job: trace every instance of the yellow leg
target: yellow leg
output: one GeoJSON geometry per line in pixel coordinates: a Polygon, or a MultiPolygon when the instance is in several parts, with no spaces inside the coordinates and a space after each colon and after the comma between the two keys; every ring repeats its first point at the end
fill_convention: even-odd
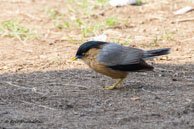
{"type": "Polygon", "coordinates": [[[111,90],[119,87],[116,86],[121,83],[125,78],[123,78],[121,79],[114,84],[113,86],[109,86],[104,88],[106,90],[111,90]]]}

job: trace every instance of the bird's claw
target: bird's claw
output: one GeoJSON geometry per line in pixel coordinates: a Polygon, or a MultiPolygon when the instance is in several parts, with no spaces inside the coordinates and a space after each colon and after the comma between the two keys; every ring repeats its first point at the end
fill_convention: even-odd
{"type": "Polygon", "coordinates": [[[119,89],[123,87],[112,86],[108,86],[103,88],[104,90],[108,90],[119,89]]]}

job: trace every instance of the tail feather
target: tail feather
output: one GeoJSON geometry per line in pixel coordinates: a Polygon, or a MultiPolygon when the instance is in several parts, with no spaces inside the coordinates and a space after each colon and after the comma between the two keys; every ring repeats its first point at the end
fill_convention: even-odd
{"type": "Polygon", "coordinates": [[[145,51],[144,57],[145,55],[144,59],[147,59],[152,58],[156,56],[166,55],[170,53],[170,48],[160,48],[162,49],[157,49],[145,51]]]}

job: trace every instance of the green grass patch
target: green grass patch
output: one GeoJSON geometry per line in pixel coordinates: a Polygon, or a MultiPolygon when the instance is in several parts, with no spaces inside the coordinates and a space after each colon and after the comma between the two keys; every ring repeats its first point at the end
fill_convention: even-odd
{"type": "Polygon", "coordinates": [[[161,36],[160,37],[161,40],[165,39],[169,41],[175,41],[175,40],[172,36],[173,33],[169,34],[171,33],[169,33],[165,30],[161,36]]]}
{"type": "Polygon", "coordinates": [[[158,46],[158,38],[157,35],[154,39],[154,46],[158,46]]]}
{"type": "Polygon", "coordinates": [[[106,20],[106,25],[110,27],[115,25],[117,23],[118,19],[119,18],[113,17],[111,17],[106,20]]]}
{"type": "Polygon", "coordinates": [[[0,30],[0,34],[4,36],[6,36],[12,38],[14,37],[25,42],[26,40],[31,39],[36,37],[36,34],[32,32],[32,30],[28,28],[23,25],[19,21],[14,19],[14,20],[5,21],[1,22],[0,30]]]}
{"type": "Polygon", "coordinates": [[[103,4],[109,1],[110,0],[96,0],[97,2],[103,4]]]}
{"type": "Polygon", "coordinates": [[[53,19],[58,19],[59,17],[59,16],[56,10],[47,8],[46,10],[45,8],[46,13],[50,15],[49,16],[53,19]]]}
{"type": "Polygon", "coordinates": [[[115,16],[105,17],[102,19],[94,18],[93,15],[97,16],[98,18],[99,9],[101,10],[105,7],[109,0],[96,0],[92,1],[88,0],[82,0],[78,1],[74,0],[66,0],[68,7],[66,11],[67,12],[60,13],[62,12],[57,11],[57,9],[45,9],[46,14],[48,15],[54,24],[54,28],[55,27],[59,30],[66,29],[79,31],[82,36],[83,39],[89,37],[96,35],[101,34],[102,31],[109,27],[110,27],[114,26],[118,24],[118,17],[115,16]]]}

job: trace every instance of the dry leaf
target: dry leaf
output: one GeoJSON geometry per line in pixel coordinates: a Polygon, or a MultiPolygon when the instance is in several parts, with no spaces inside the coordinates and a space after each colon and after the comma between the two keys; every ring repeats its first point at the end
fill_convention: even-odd
{"type": "Polygon", "coordinates": [[[129,98],[134,101],[140,100],[140,98],[138,97],[132,97],[134,98],[129,98]]]}

